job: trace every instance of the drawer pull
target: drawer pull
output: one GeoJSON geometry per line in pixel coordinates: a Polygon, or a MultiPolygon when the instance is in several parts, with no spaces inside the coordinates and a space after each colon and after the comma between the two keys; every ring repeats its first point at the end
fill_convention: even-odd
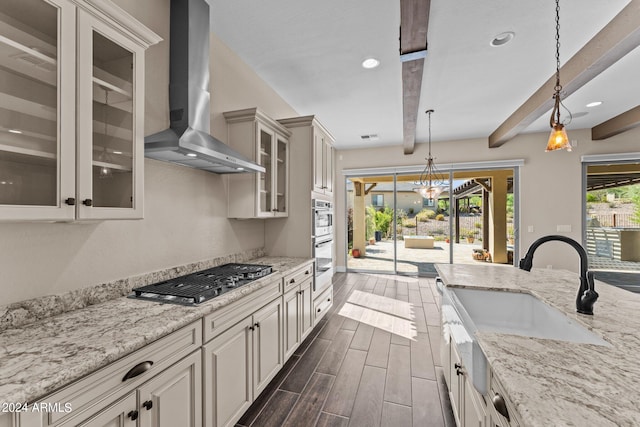
{"type": "Polygon", "coordinates": [[[86,199],[82,201],[83,205],[90,207],[94,204],[93,203],[92,199],[86,199]]]}
{"type": "Polygon", "coordinates": [[[74,198],[68,198],[64,200],[67,205],[75,205],[76,203],[76,199],[74,198]]]}
{"type": "Polygon", "coordinates": [[[322,311],[321,308],[318,308],[317,311],[319,313],[322,311]]]}
{"type": "Polygon", "coordinates": [[[458,369],[462,368],[462,367],[461,363],[455,363],[454,366],[454,368],[458,369]]]}
{"type": "Polygon", "coordinates": [[[147,410],[148,410],[152,409],[153,405],[153,402],[150,400],[146,401],[141,405],[147,410]]]}
{"type": "Polygon", "coordinates": [[[255,329],[256,328],[252,325],[253,326],[249,326],[249,330],[254,331],[255,329]]]}
{"type": "Polygon", "coordinates": [[[153,364],[153,361],[146,361],[140,363],[132,368],[127,372],[123,378],[123,382],[135,377],[136,377],[142,374],[151,368],[153,364]]]}
{"type": "Polygon", "coordinates": [[[307,269],[305,272],[305,275],[309,275],[310,273],[309,269],[308,271],[307,269]]]}
{"type": "Polygon", "coordinates": [[[295,283],[295,278],[292,278],[289,283],[291,284],[295,283]]]}
{"type": "Polygon", "coordinates": [[[504,416],[507,420],[508,421],[510,421],[510,419],[505,400],[504,399],[500,394],[496,393],[494,397],[492,398],[492,402],[495,408],[500,415],[504,416]]]}
{"type": "Polygon", "coordinates": [[[260,327],[260,323],[258,322],[256,322],[255,325],[256,328],[259,328],[260,327]]]}
{"type": "Polygon", "coordinates": [[[130,411],[127,415],[130,419],[134,421],[137,420],[139,414],[137,410],[132,410],[134,411],[130,411]]]}

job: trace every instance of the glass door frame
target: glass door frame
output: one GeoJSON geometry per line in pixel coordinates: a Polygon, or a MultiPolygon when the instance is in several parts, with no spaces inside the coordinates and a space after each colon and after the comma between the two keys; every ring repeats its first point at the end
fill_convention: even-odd
{"type": "MultiPolygon", "coordinates": [[[[350,169],[343,169],[345,194],[344,199],[345,210],[344,215],[344,264],[346,272],[405,275],[415,276],[415,274],[398,272],[397,267],[397,220],[396,216],[397,202],[397,179],[398,175],[419,174],[424,170],[424,165],[409,166],[374,168],[350,169]],[[392,271],[356,269],[349,269],[348,264],[348,220],[347,209],[348,203],[347,180],[354,177],[384,176],[389,175],[393,176],[394,189],[393,220],[394,255],[392,271]]],[[[514,159],[510,160],[504,160],[480,162],[452,163],[439,165],[441,174],[449,174],[449,195],[453,190],[453,177],[455,172],[481,170],[502,170],[509,169],[513,171],[514,220],[514,231],[513,266],[517,266],[519,258],[520,198],[519,193],[520,169],[524,164],[524,159],[514,159]]],[[[449,237],[451,242],[453,231],[453,218],[450,204],[449,227],[449,237]]],[[[449,264],[453,264],[454,253],[452,248],[449,253],[449,264]]]]}

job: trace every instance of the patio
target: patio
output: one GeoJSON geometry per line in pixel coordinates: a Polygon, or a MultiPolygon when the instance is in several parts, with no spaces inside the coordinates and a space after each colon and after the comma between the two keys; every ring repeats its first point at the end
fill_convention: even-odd
{"type": "MultiPolygon", "coordinates": [[[[465,243],[453,244],[435,240],[433,248],[405,248],[404,241],[398,241],[397,250],[397,272],[404,274],[413,274],[431,276],[436,274],[434,263],[449,263],[451,246],[453,246],[453,262],[457,264],[469,264],[484,263],[485,261],[474,260],[472,256],[474,249],[482,249],[481,242],[472,244],[465,243]]],[[[348,269],[367,271],[381,271],[390,272],[394,270],[393,266],[394,248],[393,240],[381,240],[372,245],[366,245],[366,256],[358,258],[348,257],[347,264],[348,269]]]]}

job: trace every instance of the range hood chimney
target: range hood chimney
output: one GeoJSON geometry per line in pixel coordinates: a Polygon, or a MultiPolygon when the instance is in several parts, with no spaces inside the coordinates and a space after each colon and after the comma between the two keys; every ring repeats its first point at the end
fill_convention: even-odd
{"type": "Polygon", "coordinates": [[[145,156],[151,158],[217,173],[265,172],[265,168],[253,162],[210,135],[209,52],[210,41],[209,6],[205,0],[171,0],[170,33],[170,82],[169,93],[170,115],[170,128],[158,133],[145,137],[145,156]]]}

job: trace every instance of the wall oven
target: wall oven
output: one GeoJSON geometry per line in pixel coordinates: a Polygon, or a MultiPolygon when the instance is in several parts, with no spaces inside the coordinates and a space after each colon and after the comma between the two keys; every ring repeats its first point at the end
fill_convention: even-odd
{"type": "Polygon", "coordinates": [[[312,243],[313,256],[315,260],[315,274],[316,278],[314,291],[319,292],[328,283],[330,283],[333,270],[333,206],[331,202],[323,200],[314,199],[312,202],[312,222],[313,226],[312,243]]]}

